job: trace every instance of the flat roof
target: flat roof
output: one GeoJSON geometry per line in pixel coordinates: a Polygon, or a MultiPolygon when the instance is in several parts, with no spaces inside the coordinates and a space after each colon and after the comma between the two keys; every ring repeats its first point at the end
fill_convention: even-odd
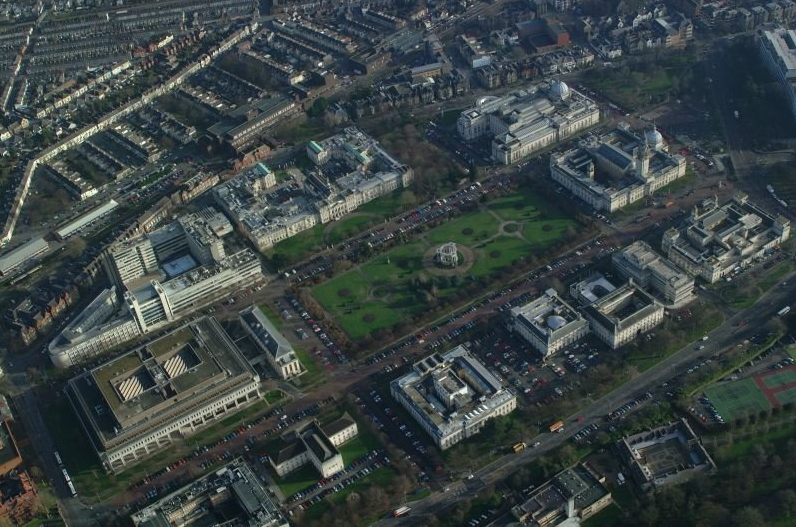
{"type": "Polygon", "coordinates": [[[31,240],[18,247],[3,254],[0,258],[0,274],[5,274],[31,259],[36,257],[49,250],[49,244],[43,238],[39,237],[31,240]]]}

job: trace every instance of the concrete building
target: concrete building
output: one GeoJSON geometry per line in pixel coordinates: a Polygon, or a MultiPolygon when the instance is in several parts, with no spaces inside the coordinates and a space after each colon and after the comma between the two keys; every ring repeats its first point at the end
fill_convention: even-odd
{"type": "Polygon", "coordinates": [[[790,106],[791,115],[796,119],[796,30],[779,27],[774,29],[762,28],[757,31],[757,42],[759,51],[763,61],[771,73],[775,77],[782,87],[786,98],[790,106]]]}
{"type": "Polygon", "coordinates": [[[508,388],[461,344],[443,355],[435,353],[414,364],[412,371],[390,383],[391,395],[407,409],[440,449],[445,450],[462,440],[477,434],[490,419],[511,413],[516,407],[516,396],[508,388]]]}
{"type": "Polygon", "coordinates": [[[591,325],[591,330],[605,343],[615,349],[631,341],[641,334],[645,333],[662,322],[664,315],[664,307],[650,295],[631,282],[614,290],[584,309],[584,315],[591,325]]]}
{"type": "Polygon", "coordinates": [[[637,241],[621,250],[613,253],[612,262],[617,271],[626,278],[631,279],[642,288],[650,288],[660,294],[669,306],[682,306],[695,298],[694,291],[694,279],[669,261],[658,254],[645,241],[637,241]]]}
{"type": "Polygon", "coordinates": [[[258,306],[252,306],[239,313],[240,322],[255,344],[263,353],[263,355],[279,377],[285,380],[299,376],[306,372],[292,346],[287,340],[273,325],[258,306]]]}
{"type": "Polygon", "coordinates": [[[563,470],[546,483],[536,488],[525,502],[512,508],[512,513],[516,519],[524,524],[540,527],[575,526],[602,510],[613,502],[611,494],[605,486],[605,477],[596,473],[586,462],[574,467],[563,470]]]}
{"type": "Polygon", "coordinates": [[[48,347],[50,359],[57,368],[62,369],[73,366],[97,356],[114,347],[138,337],[141,333],[138,325],[128,312],[118,316],[118,312],[122,307],[116,286],[104,290],[52,340],[48,347]]]}
{"type": "Polygon", "coordinates": [[[120,291],[124,291],[128,285],[143,277],[158,274],[158,261],[149,237],[144,235],[138,237],[122,241],[106,249],[103,265],[110,280],[120,291]]]}
{"type": "Polygon", "coordinates": [[[58,240],[62,241],[81,231],[83,229],[90,226],[117,208],[119,203],[112,199],[106,203],[95,208],[64,225],[54,231],[54,235],[58,240]]]}
{"type": "Polygon", "coordinates": [[[274,175],[265,165],[259,164],[252,170],[241,174],[214,189],[214,198],[238,229],[261,251],[267,250],[277,243],[313,226],[339,219],[363,204],[410,184],[413,179],[413,170],[389,155],[379,143],[356,128],[350,126],[341,133],[319,142],[309,141],[306,151],[316,167],[306,173],[294,171],[295,181],[286,181],[276,188],[274,175]],[[289,199],[277,199],[282,194],[289,199]]]}
{"type": "Polygon", "coordinates": [[[467,142],[486,136],[492,136],[492,157],[503,164],[511,164],[530,154],[567,138],[578,132],[599,122],[600,110],[596,103],[581,93],[570,88],[562,81],[554,80],[549,83],[533,85],[501,97],[487,96],[478,99],[474,107],[463,112],[457,121],[457,132],[467,142]]]}
{"type": "Polygon", "coordinates": [[[31,240],[12,250],[5,252],[0,258],[0,276],[5,277],[36,261],[40,257],[49,251],[49,245],[43,238],[39,237],[31,240]]]}
{"type": "Polygon", "coordinates": [[[737,268],[745,266],[781,244],[789,238],[791,222],[781,215],[775,217],[750,202],[746,194],[739,192],[728,202],[720,207],[717,198],[707,199],[693,209],[689,217],[680,228],[670,228],[663,235],[662,248],[669,260],[695,277],[700,277],[709,283],[713,283],[733,272],[737,268]]]}
{"type": "Polygon", "coordinates": [[[187,324],[153,341],[81,374],[69,381],[66,393],[92,446],[108,472],[120,472],[143,459],[163,450],[217,421],[237,412],[260,398],[259,377],[231,339],[214,319],[205,317],[187,324]]]}
{"type": "Polygon", "coordinates": [[[578,312],[558,296],[555,290],[549,288],[543,296],[525,305],[512,308],[508,325],[510,330],[520,335],[546,358],[552,355],[562,348],[570,345],[586,335],[589,330],[589,324],[578,312]]]}
{"type": "Polygon", "coordinates": [[[242,459],[236,459],[231,463],[194,481],[157,501],[132,515],[131,520],[135,526],[146,527],[197,527],[211,525],[235,525],[251,527],[289,527],[289,523],[259,481],[255,472],[242,459]]]}
{"type": "Polygon", "coordinates": [[[617,288],[610,282],[599,272],[596,272],[586,279],[570,286],[570,296],[577,301],[580,306],[585,307],[590,305],[615,290],[617,288]]]}
{"type": "Polygon", "coordinates": [[[300,106],[296,101],[279,96],[261,99],[241,106],[231,111],[217,123],[208,128],[208,134],[220,142],[225,143],[237,151],[245,150],[269,128],[285,117],[300,110],[300,106]]]}
{"type": "Polygon", "coordinates": [[[282,444],[276,454],[269,456],[270,462],[276,473],[282,477],[309,463],[313,465],[323,478],[327,478],[339,472],[345,468],[342,456],[337,448],[358,435],[357,423],[346,413],[343,417],[323,427],[316,421],[309,424],[287,437],[282,439],[282,444]]]}
{"type": "Polygon", "coordinates": [[[579,146],[560,155],[550,155],[550,169],[553,180],[595,209],[612,212],[653,194],[657,190],[684,176],[686,172],[686,159],[678,154],[670,154],[663,138],[657,130],[651,129],[642,136],[636,135],[623,126],[598,138],[581,141],[579,146]]]}
{"type": "Polygon", "coordinates": [[[700,474],[709,474],[715,471],[716,465],[685,418],[676,422],[626,437],[617,442],[617,449],[620,457],[627,466],[634,481],[644,490],[649,491],[665,485],[681,483],[700,474]]]}

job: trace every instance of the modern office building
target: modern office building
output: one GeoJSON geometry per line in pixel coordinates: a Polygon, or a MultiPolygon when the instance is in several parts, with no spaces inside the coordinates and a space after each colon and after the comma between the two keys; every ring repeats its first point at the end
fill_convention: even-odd
{"type": "Polygon", "coordinates": [[[390,387],[392,396],[407,409],[440,449],[444,450],[464,439],[478,434],[489,419],[511,413],[516,407],[516,396],[464,346],[460,345],[443,355],[435,353],[415,363],[409,373],[391,382],[390,387]]]}
{"type": "Polygon", "coordinates": [[[512,508],[512,513],[516,519],[526,525],[533,525],[539,527],[552,527],[560,525],[576,526],[603,509],[613,502],[611,494],[605,486],[605,477],[596,473],[588,464],[584,463],[562,471],[546,483],[536,488],[526,501],[512,508]]]}
{"type": "Polygon", "coordinates": [[[239,312],[239,319],[242,325],[252,340],[279,377],[286,380],[299,376],[306,371],[295,352],[292,346],[287,340],[274,326],[258,306],[252,306],[239,312]]]}
{"type": "Polygon", "coordinates": [[[142,332],[147,332],[164,324],[172,322],[245,287],[252,286],[264,280],[260,261],[256,254],[249,249],[245,249],[225,257],[219,262],[189,270],[167,281],[151,280],[148,284],[124,293],[124,299],[129,310],[142,332]]]}
{"type": "Polygon", "coordinates": [[[327,478],[343,470],[345,466],[342,456],[337,447],[352,439],[358,435],[357,423],[346,413],[343,417],[323,427],[316,421],[305,426],[288,437],[281,439],[283,443],[276,454],[269,457],[270,462],[276,473],[282,477],[309,463],[317,470],[322,478],[327,478]]]}
{"type": "Polygon", "coordinates": [[[511,164],[532,153],[564,140],[579,131],[598,123],[600,118],[600,110],[596,103],[558,79],[548,83],[533,85],[500,97],[485,96],[478,99],[474,107],[463,112],[457,122],[457,133],[467,142],[486,136],[492,137],[492,157],[503,164],[511,164]]]}
{"type": "Polygon", "coordinates": [[[777,247],[790,237],[790,221],[781,215],[775,217],[749,201],[746,194],[738,191],[729,202],[719,207],[718,198],[707,199],[693,209],[689,217],[680,228],[670,228],[663,235],[662,248],[669,260],[692,275],[713,284],[739,267],[748,265],[752,260],[777,247]]]}
{"type": "Polygon", "coordinates": [[[592,332],[605,343],[615,349],[631,341],[641,334],[645,333],[662,322],[664,315],[664,307],[650,295],[635,285],[632,280],[628,283],[614,290],[584,309],[584,315],[590,323],[592,332]]]}
{"type": "Polygon", "coordinates": [[[57,368],[64,369],[86,361],[109,350],[118,345],[138,337],[141,333],[138,325],[129,313],[118,313],[123,307],[115,286],[104,290],[52,340],[48,347],[50,359],[57,368]]]}
{"type": "Polygon", "coordinates": [[[775,28],[761,28],[757,30],[757,41],[759,51],[764,63],[772,74],[781,85],[786,98],[790,106],[790,110],[794,118],[796,118],[796,31],[781,27],[775,28]]]}
{"type": "Polygon", "coordinates": [[[217,421],[237,412],[260,398],[258,376],[234,343],[215,319],[205,317],[189,323],[155,340],[75,377],[68,382],[66,393],[92,446],[108,472],[120,472],[143,459],[163,450],[217,421]]]}
{"type": "Polygon", "coordinates": [[[231,463],[192,482],[130,516],[133,524],[138,527],[201,527],[213,525],[221,525],[255,527],[289,527],[289,523],[259,481],[256,473],[242,459],[236,459],[231,463]]]}
{"type": "Polygon", "coordinates": [[[276,186],[273,174],[265,165],[260,164],[217,187],[213,191],[216,202],[225,212],[238,229],[261,251],[265,251],[277,243],[313,226],[339,219],[363,204],[410,184],[413,179],[412,169],[391,157],[376,141],[356,128],[350,127],[339,134],[319,142],[309,141],[306,151],[316,167],[306,172],[293,171],[293,178],[276,186]]]}
{"type": "Polygon", "coordinates": [[[548,289],[542,296],[525,305],[512,308],[508,324],[510,330],[520,335],[546,358],[552,355],[562,348],[570,345],[586,335],[589,330],[589,324],[580,314],[562,299],[558,295],[554,289],[548,289]]]}
{"type": "Polygon", "coordinates": [[[653,128],[642,135],[636,135],[626,127],[620,127],[597,138],[585,139],[579,146],[560,155],[550,155],[550,169],[553,180],[595,209],[611,212],[652,195],[655,191],[684,176],[686,172],[686,159],[678,154],[670,154],[661,134],[653,128]]]}
{"type": "Polygon", "coordinates": [[[612,260],[614,266],[620,274],[626,278],[631,279],[642,288],[654,290],[662,296],[666,304],[674,307],[683,305],[694,299],[694,279],[665,258],[661,257],[645,241],[637,241],[619,251],[613,253],[612,260]]]}
{"type": "Polygon", "coordinates": [[[644,490],[652,490],[664,485],[681,483],[699,474],[709,474],[715,471],[716,465],[685,418],[675,422],[623,438],[617,444],[618,455],[628,467],[633,480],[644,490]]]}

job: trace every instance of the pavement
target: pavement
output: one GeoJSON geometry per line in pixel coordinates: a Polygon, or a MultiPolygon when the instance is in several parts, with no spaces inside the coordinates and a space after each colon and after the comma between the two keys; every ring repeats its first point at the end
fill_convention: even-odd
{"type": "Polygon", "coordinates": [[[707,335],[709,339],[702,350],[698,350],[690,343],[672,355],[576,413],[584,417],[583,421],[573,421],[572,416],[568,417],[562,433],[544,433],[534,439],[541,443],[538,447],[527,449],[519,454],[507,454],[474,473],[474,480],[464,480],[451,484],[449,492],[436,492],[412,505],[412,511],[409,516],[397,519],[387,518],[373,524],[379,526],[422,525],[423,519],[431,514],[438,515],[443,510],[461,499],[474,497],[482,487],[502,480],[517,469],[559,446],[577,433],[594,423],[601,423],[609,412],[646,391],[660,392],[662,383],[683,372],[694,362],[705,359],[725,348],[760,331],[783,305],[789,305],[796,296],[796,283],[790,281],[787,286],[772,287],[754,306],[737,313],[707,335]],[[737,329],[736,324],[743,320],[748,321],[741,332],[737,329]]]}

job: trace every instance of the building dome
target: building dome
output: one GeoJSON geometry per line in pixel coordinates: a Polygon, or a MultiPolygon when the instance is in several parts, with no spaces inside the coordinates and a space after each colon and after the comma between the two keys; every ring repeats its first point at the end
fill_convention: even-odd
{"type": "Polygon", "coordinates": [[[547,324],[549,328],[555,331],[566,325],[566,321],[562,316],[554,315],[547,318],[547,324]]]}
{"type": "Polygon", "coordinates": [[[645,139],[648,144],[654,148],[656,148],[663,144],[663,135],[654,128],[653,128],[645,133],[645,139]]]}
{"type": "Polygon", "coordinates": [[[561,98],[565,98],[569,95],[570,89],[566,83],[562,81],[558,80],[553,80],[552,85],[551,83],[550,93],[561,98]]]}

